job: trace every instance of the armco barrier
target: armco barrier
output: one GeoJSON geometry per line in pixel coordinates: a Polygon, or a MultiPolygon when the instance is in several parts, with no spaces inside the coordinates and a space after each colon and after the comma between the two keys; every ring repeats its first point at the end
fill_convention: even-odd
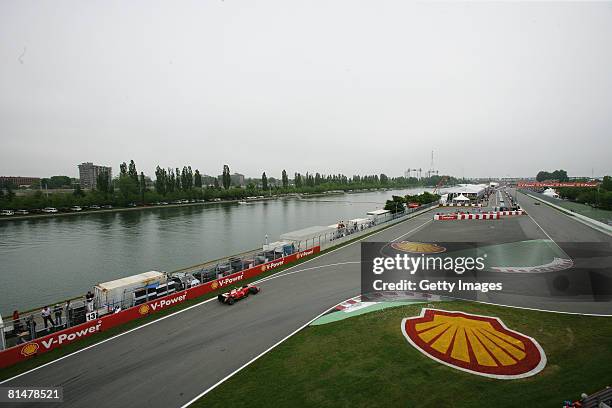
{"type": "Polygon", "coordinates": [[[15,346],[0,352],[0,368],[5,368],[32,357],[74,342],[97,333],[119,326],[128,322],[171,307],[191,299],[195,299],[223,287],[230,286],[239,282],[259,275],[265,272],[296,261],[300,259],[320,252],[320,247],[316,246],[279,259],[238,272],[164,297],[86,322],[36,339],[20,345],[15,346]]]}

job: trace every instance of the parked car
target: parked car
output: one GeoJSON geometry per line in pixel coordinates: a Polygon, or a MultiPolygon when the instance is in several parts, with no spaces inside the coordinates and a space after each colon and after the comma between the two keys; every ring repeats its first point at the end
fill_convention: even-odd
{"type": "Polygon", "coordinates": [[[14,212],[17,214],[20,215],[28,215],[29,213],[29,211],[24,209],[21,209],[14,212]]]}
{"type": "Polygon", "coordinates": [[[51,207],[46,207],[42,209],[43,214],[44,213],[56,213],[58,212],[57,208],[51,207]]]}
{"type": "Polygon", "coordinates": [[[10,216],[14,215],[14,211],[12,210],[2,210],[0,213],[0,215],[5,216],[10,216]]]}
{"type": "Polygon", "coordinates": [[[128,207],[136,207],[137,205],[136,203],[132,202],[128,204],[128,207]]]}
{"type": "Polygon", "coordinates": [[[82,207],[78,206],[72,206],[70,209],[71,211],[76,212],[82,211],[82,207]]]}
{"type": "Polygon", "coordinates": [[[100,206],[98,205],[93,205],[89,206],[89,209],[92,210],[96,210],[100,209],[100,206]]]}
{"type": "Polygon", "coordinates": [[[189,203],[189,200],[185,199],[181,200],[180,201],[181,204],[185,204],[189,203]]]}
{"type": "Polygon", "coordinates": [[[113,208],[112,205],[103,205],[102,208],[107,209],[111,209],[113,208]]]}

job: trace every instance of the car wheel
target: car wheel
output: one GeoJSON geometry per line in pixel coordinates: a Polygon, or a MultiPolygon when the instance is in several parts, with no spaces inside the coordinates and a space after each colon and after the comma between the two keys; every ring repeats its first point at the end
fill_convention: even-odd
{"type": "Polygon", "coordinates": [[[233,305],[235,302],[234,298],[229,298],[227,302],[229,305],[233,305]]]}
{"type": "Polygon", "coordinates": [[[259,291],[259,289],[255,287],[251,287],[249,290],[250,293],[257,294],[259,291]]]}

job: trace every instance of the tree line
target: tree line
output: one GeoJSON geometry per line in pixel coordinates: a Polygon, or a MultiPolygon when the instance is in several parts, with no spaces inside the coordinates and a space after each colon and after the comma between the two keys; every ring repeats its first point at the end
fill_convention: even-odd
{"type": "Polygon", "coordinates": [[[612,210],[612,177],[606,175],[598,188],[584,188],[566,187],[557,189],[559,196],[562,198],[589,205],[593,207],[608,210],[612,210]]]}
{"type": "MultiPolygon", "coordinates": [[[[96,188],[90,191],[83,191],[79,185],[75,185],[72,193],[59,193],[49,194],[43,190],[37,190],[32,195],[16,196],[11,186],[0,186],[0,208],[27,209],[43,208],[49,206],[59,208],[75,206],[105,205],[124,206],[131,204],[150,204],[185,199],[213,200],[217,199],[228,200],[243,199],[250,196],[264,196],[295,193],[306,194],[321,193],[333,190],[358,190],[378,188],[402,188],[436,184],[443,176],[434,176],[422,179],[399,177],[389,177],[385,174],[344,176],[343,174],[295,173],[293,179],[289,178],[287,171],[283,168],[280,179],[269,177],[264,171],[259,179],[245,179],[245,186],[233,184],[230,166],[225,164],[219,177],[203,176],[200,171],[188,165],[174,168],[164,168],[157,166],[155,170],[155,180],[147,180],[143,172],[138,172],[134,159],[119,165],[119,175],[111,179],[109,172],[100,172],[96,178],[96,188]]],[[[57,179],[57,183],[66,183],[65,179],[57,179]]],[[[450,184],[458,181],[452,177],[450,184]]]]}

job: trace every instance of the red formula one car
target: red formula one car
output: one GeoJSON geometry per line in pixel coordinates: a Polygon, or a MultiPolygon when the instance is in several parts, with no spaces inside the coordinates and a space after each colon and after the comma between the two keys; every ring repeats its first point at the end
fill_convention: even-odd
{"type": "Polygon", "coordinates": [[[234,288],[228,292],[218,295],[219,302],[227,304],[232,305],[238,300],[248,297],[249,294],[256,294],[260,292],[260,288],[254,285],[249,284],[241,287],[234,288]]]}

